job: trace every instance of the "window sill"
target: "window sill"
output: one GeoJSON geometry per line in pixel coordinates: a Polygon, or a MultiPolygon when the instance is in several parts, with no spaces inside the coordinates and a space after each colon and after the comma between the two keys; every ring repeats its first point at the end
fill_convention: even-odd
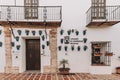
{"type": "Polygon", "coordinates": [[[109,66],[111,65],[99,64],[93,64],[90,66],[109,66]]]}

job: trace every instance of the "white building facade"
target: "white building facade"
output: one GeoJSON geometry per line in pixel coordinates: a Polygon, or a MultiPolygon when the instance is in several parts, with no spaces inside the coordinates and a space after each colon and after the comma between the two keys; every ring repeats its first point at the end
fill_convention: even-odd
{"type": "Polygon", "coordinates": [[[103,74],[111,74],[116,72],[116,67],[120,66],[120,50],[119,46],[120,40],[119,36],[120,30],[120,25],[119,21],[120,21],[120,0],[86,0],[82,1],[78,0],[67,0],[63,1],[59,0],[49,0],[51,1],[45,0],[0,0],[0,56],[0,73],[20,73],[31,70],[38,70],[42,73],[54,73],[59,72],[59,68],[61,67],[60,62],[63,59],[68,60],[69,65],[66,66],[70,68],[71,73],[80,73],[103,74]],[[111,55],[107,55],[108,52],[111,55]]]}

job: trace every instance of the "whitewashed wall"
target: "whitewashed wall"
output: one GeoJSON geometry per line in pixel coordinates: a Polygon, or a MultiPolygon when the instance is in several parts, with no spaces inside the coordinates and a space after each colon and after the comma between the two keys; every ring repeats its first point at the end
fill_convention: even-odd
{"type": "Polygon", "coordinates": [[[2,47],[0,47],[0,73],[3,73],[4,72],[5,62],[5,51],[4,38],[4,31],[3,27],[0,26],[0,30],[2,30],[0,37],[0,42],[2,42],[2,47]]]}
{"type": "MultiPolygon", "coordinates": [[[[91,4],[91,0],[48,0],[40,0],[39,2],[40,6],[62,6],[62,23],[61,28],[65,30],[71,29],[73,28],[77,29],[82,33],[82,30],[87,29],[87,33],[86,37],[88,38],[88,41],[86,45],[88,46],[88,50],[87,51],[83,51],[83,49],[80,50],[80,52],[68,50],[70,51],[66,52],[69,54],[67,55],[64,54],[66,53],[63,49],[63,51],[58,51],[58,62],[63,58],[69,59],[68,60],[70,64],[69,65],[70,69],[71,67],[71,72],[85,72],[96,73],[100,73],[102,72],[98,69],[97,68],[99,67],[96,67],[96,72],[90,64],[91,62],[91,55],[90,42],[93,41],[111,41],[112,51],[115,55],[112,58],[112,65],[108,68],[108,67],[103,69],[105,69],[111,70],[111,68],[113,73],[114,71],[115,73],[115,67],[120,66],[120,59],[118,59],[118,56],[120,56],[120,45],[119,47],[120,40],[119,36],[120,30],[120,24],[117,24],[111,27],[103,28],[87,28],[85,27],[86,23],[86,12],[90,6],[91,4]]],[[[20,49],[20,54],[18,60],[15,60],[14,56],[13,59],[13,65],[22,67],[20,71],[22,72],[24,66],[19,65],[16,61],[20,63],[22,62],[21,59],[22,56],[21,55],[22,53],[20,49]]],[[[0,0],[0,5],[14,5],[14,0],[0,0]]],[[[120,4],[120,0],[107,0],[107,5],[118,5],[120,4]]],[[[16,5],[24,5],[23,0],[16,0],[16,5]]],[[[49,64],[48,58],[43,58],[42,64],[49,64]],[[47,59],[47,63],[46,61],[47,59]]],[[[62,45],[59,42],[59,38],[60,38],[64,37],[59,35],[59,30],[61,29],[58,29],[58,45],[62,45]]],[[[4,66],[0,64],[1,66],[0,71],[4,71],[3,67],[4,66]]],[[[103,71],[101,71],[107,74],[107,73],[111,73],[111,72],[103,71]]],[[[81,33],[79,37],[80,37],[84,38],[83,37],[81,33]]],[[[4,60],[3,58],[2,64],[4,64],[4,60]]],[[[82,46],[85,45],[81,43],[80,45],[82,46]]],[[[13,53],[13,56],[17,55],[13,53]]],[[[75,35],[71,35],[74,36],[75,38],[75,35]]],[[[3,39],[2,37],[1,40],[3,39]]],[[[14,48],[13,50],[15,50],[14,48]]],[[[0,54],[2,54],[1,52],[0,54]]],[[[2,56],[4,56],[3,54],[2,56]]],[[[24,33],[24,30],[23,31],[24,33]]],[[[65,34],[66,36],[66,33],[65,34]]],[[[21,41],[22,43],[22,40],[21,41]]],[[[23,41],[24,43],[24,40],[23,41]]],[[[4,54],[4,51],[3,52],[4,54]]]]}

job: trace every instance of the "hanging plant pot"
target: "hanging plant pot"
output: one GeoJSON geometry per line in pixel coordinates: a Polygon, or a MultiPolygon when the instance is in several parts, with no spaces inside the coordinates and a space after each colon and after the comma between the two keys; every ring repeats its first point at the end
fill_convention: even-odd
{"type": "Polygon", "coordinates": [[[73,51],[74,50],[74,46],[71,46],[71,50],[73,51]]]}
{"type": "Polygon", "coordinates": [[[45,45],[42,45],[42,49],[45,49],[45,45]]]}
{"type": "Polygon", "coordinates": [[[32,33],[34,36],[36,32],[34,31],[32,31],[32,33]]]}
{"type": "Polygon", "coordinates": [[[2,30],[0,30],[0,36],[2,34],[2,30]]]}
{"type": "Polygon", "coordinates": [[[0,47],[2,47],[2,42],[0,42],[0,47]]]}
{"type": "Polygon", "coordinates": [[[80,46],[79,47],[78,45],[77,50],[80,51],[80,46]]]}
{"type": "Polygon", "coordinates": [[[11,46],[14,47],[15,45],[15,43],[13,42],[11,42],[11,46]]]}
{"type": "Polygon", "coordinates": [[[43,42],[45,40],[45,36],[43,34],[42,38],[43,42]]]}
{"type": "Polygon", "coordinates": [[[50,42],[48,41],[46,43],[48,47],[50,44],[50,42]]]}
{"type": "Polygon", "coordinates": [[[60,40],[61,42],[62,45],[64,41],[63,39],[60,40]]]}
{"type": "Polygon", "coordinates": [[[20,36],[22,32],[21,30],[20,30],[17,31],[20,36]]]}
{"type": "Polygon", "coordinates": [[[25,31],[26,35],[29,35],[29,30],[27,30],[25,31]]]}
{"type": "Polygon", "coordinates": [[[69,36],[71,34],[71,30],[69,30],[67,32],[69,36]]]}
{"type": "Polygon", "coordinates": [[[62,28],[60,31],[61,36],[62,34],[63,36],[64,31],[62,28]]]}
{"type": "Polygon", "coordinates": [[[84,30],[83,33],[83,35],[86,35],[86,31],[88,30],[84,30]]]}
{"type": "Polygon", "coordinates": [[[17,50],[20,50],[20,45],[18,45],[16,46],[17,50]]]}
{"type": "Polygon", "coordinates": [[[40,35],[42,35],[42,31],[40,29],[39,34],[40,35]]]}
{"type": "Polygon", "coordinates": [[[87,42],[87,38],[83,38],[83,42],[86,43],[87,42]]]}
{"type": "Polygon", "coordinates": [[[79,35],[79,31],[76,31],[76,35],[78,36],[79,35]]]}
{"type": "Polygon", "coordinates": [[[17,35],[16,40],[17,41],[19,41],[19,37],[17,35]]]}
{"type": "Polygon", "coordinates": [[[60,45],[59,47],[58,45],[58,49],[60,52],[62,47],[60,45]]]}
{"type": "Polygon", "coordinates": [[[74,33],[74,29],[72,29],[72,33],[74,33]]]}
{"type": "Polygon", "coordinates": [[[66,45],[64,48],[66,52],[68,48],[68,47],[66,45]]]}
{"type": "Polygon", "coordinates": [[[88,48],[85,44],[83,48],[84,50],[85,52],[88,48]]]}

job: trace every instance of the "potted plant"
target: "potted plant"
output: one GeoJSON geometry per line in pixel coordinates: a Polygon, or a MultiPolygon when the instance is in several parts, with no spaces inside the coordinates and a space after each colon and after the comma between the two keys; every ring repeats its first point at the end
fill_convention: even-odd
{"type": "Polygon", "coordinates": [[[74,33],[74,29],[72,29],[72,33],[74,33]]]}
{"type": "Polygon", "coordinates": [[[83,35],[86,35],[86,31],[88,30],[83,30],[83,35]]]}
{"type": "Polygon", "coordinates": [[[25,31],[26,35],[29,35],[29,30],[27,30],[25,31]]]}
{"type": "Polygon", "coordinates": [[[71,34],[71,30],[69,30],[67,32],[69,36],[71,34]]]}
{"type": "Polygon", "coordinates": [[[42,49],[45,49],[45,45],[42,45],[42,49]]]}
{"type": "Polygon", "coordinates": [[[78,45],[77,50],[80,51],[80,46],[79,47],[78,45]]]}
{"type": "Polygon", "coordinates": [[[16,41],[19,41],[19,36],[17,36],[16,39],[16,41]]]}
{"type": "Polygon", "coordinates": [[[2,31],[1,29],[0,32],[0,36],[2,32],[2,31]]]}
{"type": "Polygon", "coordinates": [[[73,51],[74,50],[74,46],[71,46],[71,50],[73,51]]]}
{"type": "Polygon", "coordinates": [[[94,56],[102,56],[102,53],[94,53],[94,56]]]}
{"type": "Polygon", "coordinates": [[[76,35],[79,35],[79,31],[76,31],[76,35]]]}
{"type": "Polygon", "coordinates": [[[36,32],[34,31],[32,31],[32,33],[34,36],[36,32]]]}
{"type": "Polygon", "coordinates": [[[50,42],[48,41],[46,43],[48,47],[50,44],[50,42]]]}
{"type": "Polygon", "coordinates": [[[105,56],[113,56],[113,53],[111,52],[107,52],[106,51],[105,56]]]}
{"type": "Polygon", "coordinates": [[[20,36],[22,32],[21,30],[20,30],[17,31],[20,36]]]}
{"type": "Polygon", "coordinates": [[[2,47],[2,42],[0,42],[0,47],[2,47]]]}
{"type": "Polygon", "coordinates": [[[11,46],[14,47],[15,45],[15,43],[13,42],[11,42],[11,46]]]}
{"type": "Polygon", "coordinates": [[[70,68],[65,66],[67,65],[65,64],[69,65],[68,60],[63,59],[63,60],[60,61],[60,65],[62,65],[61,69],[60,67],[59,70],[60,74],[69,74],[69,72],[70,68]]]}
{"type": "Polygon", "coordinates": [[[85,52],[88,48],[85,44],[83,48],[84,50],[85,52]]]}
{"type": "Polygon", "coordinates": [[[39,34],[40,35],[42,35],[42,31],[40,29],[39,34]]]}
{"type": "Polygon", "coordinates": [[[42,38],[43,42],[45,40],[45,36],[43,34],[42,38]]]}
{"type": "Polygon", "coordinates": [[[63,39],[60,40],[61,42],[62,45],[64,40],[63,39]]]}
{"type": "Polygon", "coordinates": [[[119,74],[120,74],[120,67],[116,67],[116,73],[119,74]]]}
{"type": "Polygon", "coordinates": [[[64,48],[66,52],[68,48],[68,47],[66,45],[64,48]]]}
{"type": "Polygon", "coordinates": [[[60,52],[62,47],[60,46],[58,46],[58,47],[58,48],[60,52]]]}
{"type": "Polygon", "coordinates": [[[86,43],[87,42],[87,38],[83,38],[83,42],[86,43]]]}
{"type": "Polygon", "coordinates": [[[61,36],[62,34],[63,36],[64,31],[62,28],[60,31],[61,36]]]}
{"type": "Polygon", "coordinates": [[[20,50],[20,45],[18,45],[16,46],[17,50],[20,50]]]}

